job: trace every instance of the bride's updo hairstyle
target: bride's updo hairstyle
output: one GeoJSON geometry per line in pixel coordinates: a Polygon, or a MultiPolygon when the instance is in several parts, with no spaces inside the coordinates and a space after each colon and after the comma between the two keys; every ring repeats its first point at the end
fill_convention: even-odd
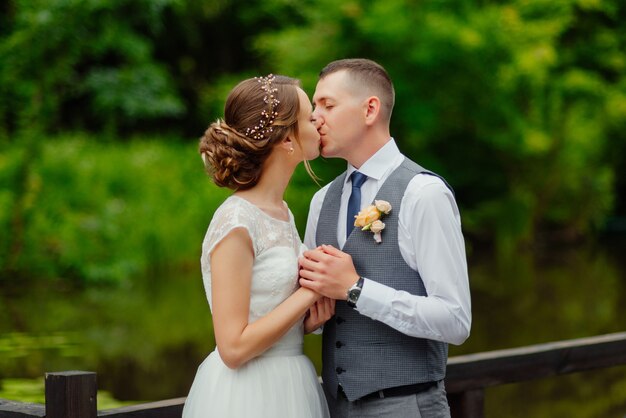
{"type": "Polygon", "coordinates": [[[243,190],[253,187],[258,181],[265,161],[276,144],[280,143],[283,139],[292,134],[297,139],[297,124],[300,107],[297,89],[301,84],[298,80],[284,76],[270,75],[266,77],[258,77],[242,81],[230,92],[225,105],[224,119],[219,119],[210,125],[200,140],[199,151],[209,174],[217,185],[237,190],[243,190]]]}

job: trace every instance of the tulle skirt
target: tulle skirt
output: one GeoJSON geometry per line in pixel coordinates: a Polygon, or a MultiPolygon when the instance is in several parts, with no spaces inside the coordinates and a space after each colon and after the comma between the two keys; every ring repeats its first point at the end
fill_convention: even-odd
{"type": "Polygon", "coordinates": [[[217,350],[211,353],[199,367],[183,410],[182,418],[288,418],[312,418],[329,417],[326,401],[314,367],[308,358],[302,354],[301,346],[294,350],[276,350],[252,360],[236,370],[228,368],[223,362],[217,350]]]}

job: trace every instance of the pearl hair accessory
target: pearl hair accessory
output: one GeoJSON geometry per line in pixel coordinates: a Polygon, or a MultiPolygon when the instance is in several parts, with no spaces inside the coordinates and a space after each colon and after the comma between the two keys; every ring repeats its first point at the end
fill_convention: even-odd
{"type": "Polygon", "coordinates": [[[270,74],[265,77],[254,77],[261,84],[261,88],[266,94],[263,99],[264,103],[268,104],[268,108],[263,110],[258,124],[251,128],[245,128],[245,135],[256,140],[262,140],[269,136],[273,131],[272,125],[275,119],[278,114],[276,110],[278,105],[281,102],[273,95],[279,90],[271,85],[275,78],[273,74],[270,74]]]}

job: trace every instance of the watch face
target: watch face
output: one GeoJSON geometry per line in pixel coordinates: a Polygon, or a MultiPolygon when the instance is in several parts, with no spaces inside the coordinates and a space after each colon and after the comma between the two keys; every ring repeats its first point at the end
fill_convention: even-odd
{"type": "Polygon", "coordinates": [[[363,283],[363,278],[361,278],[348,290],[347,295],[347,303],[349,307],[355,308],[356,306],[356,302],[358,301],[363,283]]]}
{"type": "Polygon", "coordinates": [[[353,303],[354,305],[358,299],[360,295],[361,289],[357,288],[353,288],[355,289],[351,289],[349,293],[349,302],[353,303]]]}

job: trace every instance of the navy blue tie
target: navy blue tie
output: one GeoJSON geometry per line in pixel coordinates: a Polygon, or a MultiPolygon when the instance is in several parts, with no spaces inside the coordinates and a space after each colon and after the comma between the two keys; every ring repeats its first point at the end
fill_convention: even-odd
{"type": "Polygon", "coordinates": [[[355,217],[358,213],[360,209],[361,201],[361,188],[362,184],[366,181],[368,177],[364,174],[358,171],[354,171],[350,177],[352,185],[352,189],[350,197],[348,203],[347,215],[346,234],[346,239],[348,238],[352,231],[354,227],[355,217]]]}

